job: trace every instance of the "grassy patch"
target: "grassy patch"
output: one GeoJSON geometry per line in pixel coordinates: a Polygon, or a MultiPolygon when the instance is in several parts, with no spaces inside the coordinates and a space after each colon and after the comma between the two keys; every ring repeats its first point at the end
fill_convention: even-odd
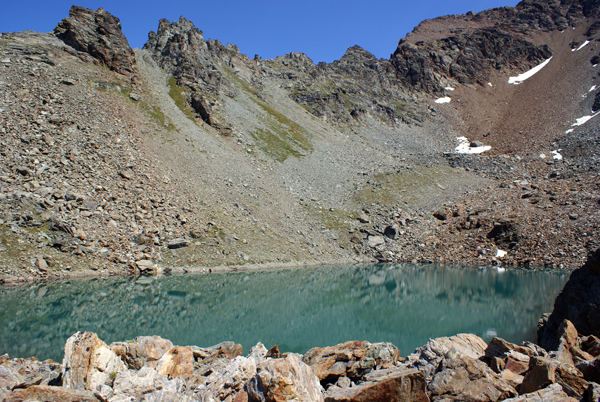
{"type": "Polygon", "coordinates": [[[313,147],[310,141],[311,135],[307,130],[281,113],[259,97],[259,92],[246,81],[237,77],[233,71],[227,66],[221,65],[221,70],[226,77],[239,88],[243,90],[253,102],[265,112],[265,118],[261,121],[266,127],[254,131],[250,134],[255,141],[257,146],[266,155],[278,162],[283,162],[289,157],[294,157],[299,158],[304,155],[313,151],[313,147]]]}
{"type": "Polygon", "coordinates": [[[386,206],[393,206],[401,202],[405,202],[409,205],[413,205],[418,204],[422,200],[428,197],[428,192],[440,192],[446,186],[452,186],[459,178],[460,173],[451,167],[439,165],[429,167],[420,165],[408,170],[386,174],[378,174],[370,181],[368,185],[355,193],[354,197],[354,201],[360,204],[369,204],[374,203],[386,206]]]}
{"type": "Polygon", "coordinates": [[[144,110],[148,111],[151,117],[159,126],[167,129],[167,131],[174,131],[176,127],[175,127],[173,123],[169,121],[167,123],[167,119],[165,115],[162,111],[158,106],[149,106],[144,103],[143,108],[144,110]]]}
{"type": "Polygon", "coordinates": [[[185,90],[177,84],[175,77],[171,76],[168,81],[169,91],[170,96],[178,107],[184,114],[188,118],[195,123],[195,114],[191,107],[187,103],[186,97],[184,94],[185,90]]]}

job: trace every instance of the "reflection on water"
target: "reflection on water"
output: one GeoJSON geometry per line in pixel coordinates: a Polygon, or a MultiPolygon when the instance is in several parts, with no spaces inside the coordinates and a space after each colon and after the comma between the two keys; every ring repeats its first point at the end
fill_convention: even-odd
{"type": "Polygon", "coordinates": [[[394,343],[405,356],[431,338],[465,332],[477,334],[487,340],[496,335],[513,342],[532,339],[540,315],[551,310],[554,299],[568,278],[567,274],[522,270],[499,272],[495,268],[482,269],[401,264],[333,266],[272,271],[180,276],[127,278],[107,278],[48,283],[16,288],[0,287],[0,354],[8,353],[13,357],[36,357],[61,361],[64,341],[77,330],[94,331],[106,342],[123,341],[141,335],[160,335],[178,345],[210,346],[226,340],[241,343],[246,351],[259,341],[269,347],[278,343],[280,350],[303,353],[312,347],[332,345],[350,340],[386,341],[394,343]]]}

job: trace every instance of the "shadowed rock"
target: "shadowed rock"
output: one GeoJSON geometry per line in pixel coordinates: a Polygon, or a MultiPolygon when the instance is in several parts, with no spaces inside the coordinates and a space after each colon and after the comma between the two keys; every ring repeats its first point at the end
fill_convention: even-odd
{"type": "Polygon", "coordinates": [[[564,320],[569,320],[575,327],[580,335],[589,335],[600,336],[600,249],[598,249],[589,255],[586,264],[572,273],[569,280],[555,301],[553,313],[548,317],[547,322],[541,324],[538,330],[538,343],[547,350],[556,350],[559,346],[559,330],[564,320]]]}

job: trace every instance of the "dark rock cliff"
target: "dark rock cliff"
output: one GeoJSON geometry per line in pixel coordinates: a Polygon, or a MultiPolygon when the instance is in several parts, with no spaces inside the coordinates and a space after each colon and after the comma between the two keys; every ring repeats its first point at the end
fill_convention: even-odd
{"type": "Polygon", "coordinates": [[[549,350],[555,350],[558,346],[558,330],[564,319],[571,321],[575,326],[580,334],[600,336],[600,248],[594,252],[590,253],[586,264],[573,272],[561,292],[555,300],[554,309],[547,321],[542,323],[538,329],[538,343],[543,347],[549,350]]]}
{"type": "Polygon", "coordinates": [[[54,30],[54,34],[68,45],[80,51],[88,53],[112,70],[122,74],[132,74],[136,73],[135,55],[128,42],[121,30],[120,20],[101,8],[95,11],[73,5],[69,12],[70,17],[62,20],[54,30]]]}

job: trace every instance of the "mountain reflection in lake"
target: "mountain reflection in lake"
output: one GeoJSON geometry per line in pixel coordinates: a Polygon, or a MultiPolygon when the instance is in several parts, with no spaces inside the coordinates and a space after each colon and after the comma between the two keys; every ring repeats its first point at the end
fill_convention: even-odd
{"type": "Polygon", "coordinates": [[[160,335],[178,345],[210,346],[228,340],[243,344],[245,353],[259,341],[267,347],[278,344],[281,350],[302,353],[315,346],[327,346],[351,340],[385,341],[395,343],[405,356],[432,338],[466,332],[477,334],[487,341],[496,335],[513,342],[533,340],[538,319],[542,313],[551,311],[554,300],[568,278],[568,274],[525,270],[508,270],[500,272],[494,268],[483,269],[402,264],[370,264],[217,274],[129,278],[105,278],[46,283],[16,288],[0,287],[0,354],[7,353],[12,357],[31,357],[61,361],[65,340],[77,330],[94,331],[104,342],[122,341],[142,335],[160,335]]]}

